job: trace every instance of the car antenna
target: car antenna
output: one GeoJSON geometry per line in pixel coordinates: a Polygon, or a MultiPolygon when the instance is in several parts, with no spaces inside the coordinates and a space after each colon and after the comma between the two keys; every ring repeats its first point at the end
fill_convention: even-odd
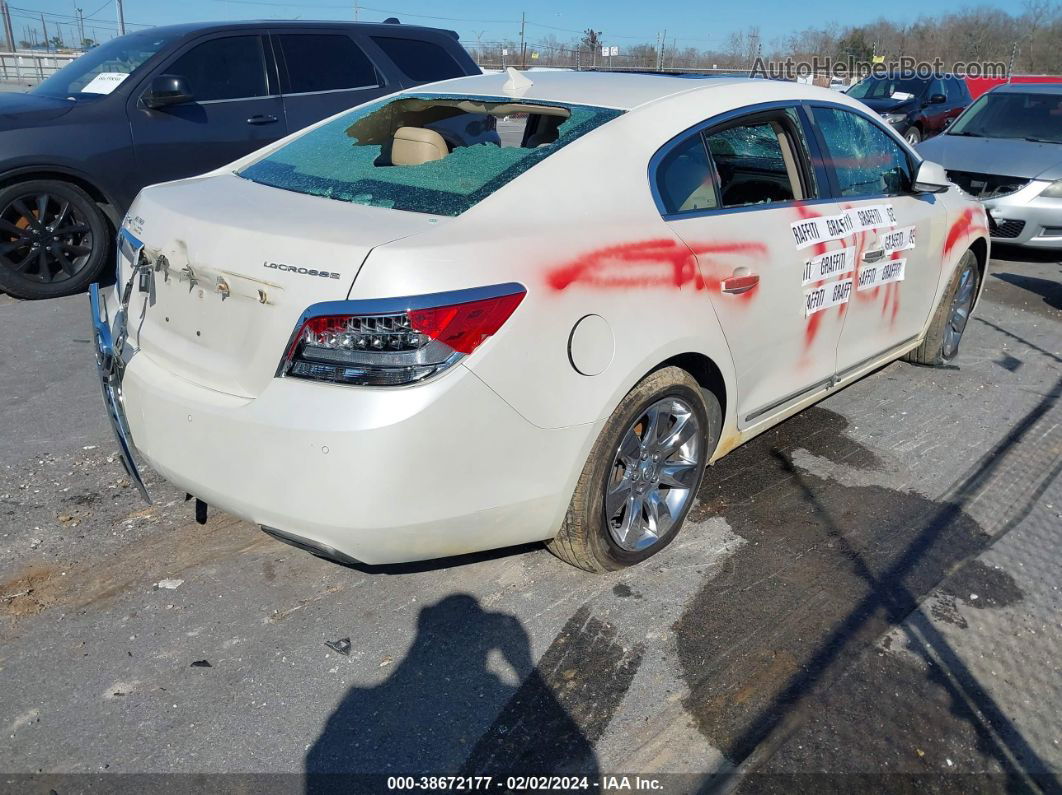
{"type": "Polygon", "coordinates": [[[521,92],[533,86],[533,81],[518,71],[512,66],[506,68],[508,79],[503,86],[503,90],[507,92],[521,92]]]}

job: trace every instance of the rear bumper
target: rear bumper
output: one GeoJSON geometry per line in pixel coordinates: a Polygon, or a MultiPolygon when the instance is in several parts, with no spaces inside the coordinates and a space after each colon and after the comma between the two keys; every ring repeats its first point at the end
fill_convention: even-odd
{"type": "Polygon", "coordinates": [[[1013,194],[983,202],[993,220],[992,241],[997,242],[1037,248],[1062,249],[1062,199],[1043,198],[1039,194],[1048,184],[1041,181],[1033,181],[1030,185],[1013,194]]]}
{"type": "Polygon", "coordinates": [[[141,354],[131,358],[122,384],[126,415],[139,452],[153,468],[178,487],[231,514],[369,564],[394,563],[443,557],[545,539],[556,533],[597,428],[594,424],[549,431],[534,427],[463,366],[434,381],[416,387],[392,389],[355,388],[276,378],[253,400],[219,393],[187,382],[141,354]]]}

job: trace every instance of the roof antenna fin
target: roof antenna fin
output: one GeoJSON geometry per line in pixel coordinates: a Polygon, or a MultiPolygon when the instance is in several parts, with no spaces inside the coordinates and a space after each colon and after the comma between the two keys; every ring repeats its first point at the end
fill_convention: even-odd
{"type": "Polygon", "coordinates": [[[503,90],[507,92],[521,92],[533,86],[533,82],[529,78],[522,74],[513,67],[509,66],[506,70],[508,79],[503,86],[503,90]]]}

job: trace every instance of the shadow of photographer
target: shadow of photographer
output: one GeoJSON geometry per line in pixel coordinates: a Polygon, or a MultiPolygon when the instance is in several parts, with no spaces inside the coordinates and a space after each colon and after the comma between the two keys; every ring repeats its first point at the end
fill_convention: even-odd
{"type": "Polygon", "coordinates": [[[485,610],[473,596],[456,593],[420,610],[416,637],[407,655],[384,682],[370,687],[352,687],[327,721],[323,731],[304,757],[308,793],[349,787],[352,775],[403,776],[556,774],[597,776],[598,765],[593,746],[611,716],[611,709],[600,709],[613,691],[624,693],[641,660],[640,649],[631,653],[615,642],[615,630],[590,616],[585,606],[573,615],[535,667],[526,630],[513,614],[485,610]]]}

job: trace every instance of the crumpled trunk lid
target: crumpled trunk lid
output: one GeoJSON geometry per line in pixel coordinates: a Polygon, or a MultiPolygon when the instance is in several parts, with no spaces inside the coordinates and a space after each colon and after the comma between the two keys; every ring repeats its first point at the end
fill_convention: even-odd
{"type": "MultiPolygon", "coordinates": [[[[130,303],[130,340],[142,354],[187,380],[216,391],[254,398],[272,380],[299,318],[310,304],[345,299],[362,263],[374,247],[423,231],[446,221],[432,216],[358,205],[261,186],[231,174],[185,180],[144,189],[127,216],[125,228],[143,244],[143,255],[150,264],[149,275],[134,281],[130,303]]],[[[130,277],[131,265],[120,253],[120,278],[122,287],[130,277]]]]}

